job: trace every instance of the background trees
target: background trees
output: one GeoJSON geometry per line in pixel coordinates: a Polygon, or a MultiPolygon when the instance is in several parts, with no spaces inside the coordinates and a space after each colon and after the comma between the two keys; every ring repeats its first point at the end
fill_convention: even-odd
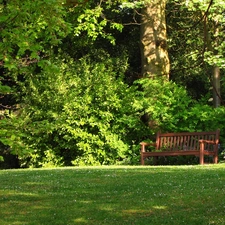
{"type": "Polygon", "coordinates": [[[45,70],[50,63],[49,58],[54,52],[54,47],[60,44],[60,42],[70,31],[70,25],[63,18],[65,15],[65,9],[61,2],[62,1],[37,1],[33,2],[22,0],[24,1],[0,1],[0,50],[1,48],[0,55],[0,89],[1,103],[0,107],[1,113],[1,121],[0,140],[3,145],[1,151],[7,154],[10,152],[17,155],[22,155],[28,150],[21,138],[25,136],[20,128],[23,123],[19,113],[27,106],[21,104],[23,103],[21,98],[27,94],[24,90],[24,82],[35,76],[38,71],[45,70]]]}
{"type": "Polygon", "coordinates": [[[150,137],[158,130],[169,131],[184,131],[220,129],[223,138],[223,129],[224,107],[212,108],[223,103],[224,90],[223,86],[224,64],[224,3],[218,0],[201,3],[195,0],[185,1],[120,1],[65,1],[53,0],[33,2],[15,0],[9,2],[1,1],[0,6],[0,71],[0,111],[0,129],[1,154],[5,160],[11,154],[15,155],[15,164],[22,166],[31,166],[90,165],[124,163],[139,163],[139,141],[150,137]],[[145,73],[156,75],[169,75],[170,79],[142,79],[145,73]],[[214,104],[208,101],[213,97],[214,104]],[[211,91],[214,90],[214,98],[211,91]]]}
{"type": "Polygon", "coordinates": [[[191,95],[195,98],[198,99],[205,95],[209,99],[208,95],[212,96],[209,90],[214,91],[214,106],[218,106],[218,100],[222,100],[224,90],[220,89],[219,83],[223,84],[223,78],[218,76],[218,74],[214,76],[213,70],[218,71],[218,67],[222,68],[221,75],[225,72],[223,71],[224,64],[221,62],[224,60],[223,47],[224,38],[222,34],[218,32],[218,29],[215,29],[215,20],[217,20],[217,28],[220,27],[221,32],[224,28],[224,21],[223,17],[224,9],[224,4],[220,1],[207,1],[201,2],[193,0],[191,1],[185,1],[181,2],[175,1],[168,1],[167,8],[167,24],[170,47],[171,71],[171,79],[172,79],[186,86],[191,95]],[[219,53],[216,49],[220,49],[219,53]]]}

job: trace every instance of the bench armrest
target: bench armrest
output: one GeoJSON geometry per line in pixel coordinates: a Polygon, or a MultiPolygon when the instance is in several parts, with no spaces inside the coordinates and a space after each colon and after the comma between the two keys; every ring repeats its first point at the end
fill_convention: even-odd
{"type": "Polygon", "coordinates": [[[151,146],[156,147],[156,143],[140,142],[142,143],[140,143],[141,147],[141,152],[145,152],[145,146],[151,146]]]}
{"type": "Polygon", "coordinates": [[[207,140],[199,140],[200,146],[200,164],[204,164],[204,155],[205,153],[203,152],[214,152],[214,163],[217,163],[218,161],[218,139],[217,141],[207,140]],[[213,150],[210,150],[208,146],[207,148],[206,145],[204,144],[213,145],[213,150]],[[204,148],[206,147],[206,149],[204,148]]]}
{"type": "Polygon", "coordinates": [[[217,144],[216,141],[206,140],[202,140],[204,139],[198,141],[201,143],[205,143],[212,144],[217,144]]]}
{"type": "Polygon", "coordinates": [[[156,147],[156,143],[151,143],[145,142],[141,142],[140,145],[148,146],[152,146],[156,147]]]}

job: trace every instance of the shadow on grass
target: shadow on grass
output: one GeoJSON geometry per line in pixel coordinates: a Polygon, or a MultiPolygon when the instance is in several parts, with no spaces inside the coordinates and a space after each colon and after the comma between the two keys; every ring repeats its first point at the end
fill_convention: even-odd
{"type": "Polygon", "coordinates": [[[1,181],[0,186],[0,224],[5,225],[13,224],[34,225],[38,224],[45,225],[94,224],[134,224],[141,225],[152,224],[156,225],[169,224],[177,225],[184,224],[202,225],[207,224],[225,224],[224,214],[225,208],[225,204],[223,199],[225,195],[225,165],[211,165],[209,166],[154,167],[100,167],[47,169],[29,170],[10,170],[0,171],[0,177],[1,181]]]}

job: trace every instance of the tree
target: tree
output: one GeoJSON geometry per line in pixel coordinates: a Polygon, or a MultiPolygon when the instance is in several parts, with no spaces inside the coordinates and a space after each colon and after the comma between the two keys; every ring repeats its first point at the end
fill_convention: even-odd
{"type": "Polygon", "coordinates": [[[24,124],[23,120],[20,116],[20,110],[26,106],[22,104],[22,97],[27,94],[24,91],[24,81],[36,75],[37,71],[45,70],[48,66],[50,57],[53,53],[54,47],[58,45],[61,41],[71,30],[71,25],[64,20],[65,13],[64,6],[60,0],[53,1],[51,0],[30,1],[22,0],[17,0],[13,1],[0,1],[0,82],[0,140],[3,144],[1,147],[1,153],[6,151],[18,155],[23,155],[30,151],[23,141],[24,135],[22,128],[24,124]]]}
{"type": "Polygon", "coordinates": [[[211,99],[213,91],[214,106],[218,105],[219,101],[222,101],[222,97],[224,94],[223,85],[223,77],[221,76],[224,72],[224,62],[223,45],[224,39],[223,34],[224,20],[223,16],[224,7],[224,3],[220,1],[199,1],[195,0],[183,1],[170,0],[167,5],[167,21],[169,44],[169,49],[171,64],[171,79],[187,87],[188,90],[194,99],[201,99],[204,95],[207,100],[211,99]]]}
{"type": "Polygon", "coordinates": [[[155,0],[153,1],[147,1],[141,11],[142,20],[141,21],[141,29],[140,33],[141,37],[141,46],[142,68],[142,75],[148,77],[165,76],[167,80],[169,76],[170,66],[167,48],[166,24],[165,14],[166,0],[155,0]]]}
{"type": "Polygon", "coordinates": [[[207,50],[205,53],[206,56],[209,55],[207,54],[211,55],[211,59],[206,57],[207,58],[204,60],[208,63],[213,66],[212,78],[213,94],[213,103],[214,107],[219,107],[223,101],[221,96],[221,69],[224,68],[225,64],[224,45],[224,37],[223,33],[225,24],[224,13],[225,8],[225,4],[220,1],[213,1],[211,0],[208,4],[208,6],[205,15],[205,27],[207,27],[208,32],[204,34],[209,38],[206,39],[210,42],[207,43],[207,50]]]}
{"type": "MultiPolygon", "coordinates": [[[[26,73],[34,66],[41,67],[42,62],[47,62],[48,58],[52,53],[53,47],[58,45],[64,36],[65,37],[71,30],[71,25],[64,20],[65,12],[64,7],[61,1],[42,0],[38,1],[14,0],[16,1],[1,1],[0,6],[0,67],[1,71],[0,80],[0,88],[1,100],[12,94],[8,87],[17,84],[26,77],[26,73]]],[[[15,93],[21,91],[14,89],[15,93]]],[[[7,109],[7,106],[1,106],[7,109]]]]}

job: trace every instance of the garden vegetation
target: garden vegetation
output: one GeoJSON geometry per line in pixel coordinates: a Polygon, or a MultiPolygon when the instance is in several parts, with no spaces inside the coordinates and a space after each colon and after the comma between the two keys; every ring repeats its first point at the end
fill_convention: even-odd
{"type": "MultiPolygon", "coordinates": [[[[181,0],[130,1],[126,0],[111,1],[57,0],[40,0],[36,1],[20,0],[6,1],[0,0],[0,7],[0,164],[2,168],[35,167],[131,164],[136,165],[140,163],[140,142],[144,140],[153,140],[156,132],[206,131],[220,129],[221,137],[221,151],[223,150],[225,123],[225,109],[223,99],[225,95],[224,82],[225,51],[224,38],[224,18],[225,2],[218,0],[213,1],[181,0]],[[149,35],[153,26],[155,30],[155,36],[149,35]],[[158,2],[162,7],[159,15],[157,6],[158,2]],[[150,48],[145,47],[151,42],[150,48]]],[[[177,163],[194,163],[196,159],[188,159],[177,163]]],[[[173,160],[167,163],[173,164],[173,160]]]]}

